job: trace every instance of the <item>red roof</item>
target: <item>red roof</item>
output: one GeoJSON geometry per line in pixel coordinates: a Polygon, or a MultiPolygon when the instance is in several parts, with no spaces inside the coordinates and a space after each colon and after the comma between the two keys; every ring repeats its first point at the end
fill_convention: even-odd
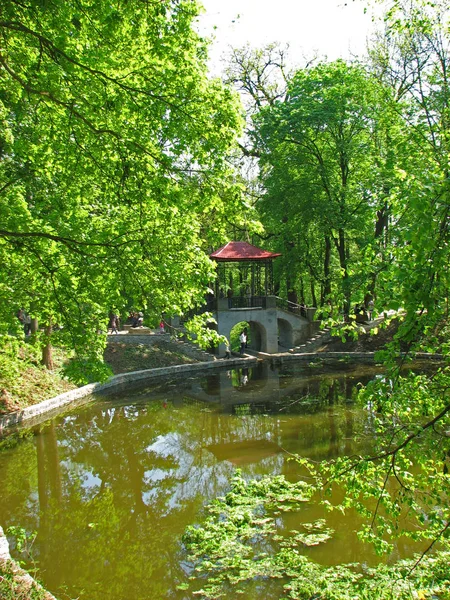
{"type": "Polygon", "coordinates": [[[211,254],[209,258],[219,261],[231,261],[254,260],[266,260],[275,258],[281,255],[280,253],[274,253],[260,249],[252,245],[245,242],[232,242],[228,242],[228,243],[211,254]]]}

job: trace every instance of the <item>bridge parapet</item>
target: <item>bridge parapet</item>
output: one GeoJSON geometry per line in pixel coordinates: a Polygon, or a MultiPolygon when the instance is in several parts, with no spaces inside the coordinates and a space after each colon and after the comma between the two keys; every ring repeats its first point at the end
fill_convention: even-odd
{"type": "Polygon", "coordinates": [[[227,298],[219,298],[217,301],[217,310],[221,311],[237,309],[246,309],[259,308],[261,309],[276,308],[276,299],[272,296],[235,296],[227,298]]]}
{"type": "Polygon", "coordinates": [[[307,307],[304,305],[300,305],[284,299],[275,296],[276,306],[278,309],[306,318],[311,324],[314,320],[314,318],[317,308],[313,307],[307,307]]]}

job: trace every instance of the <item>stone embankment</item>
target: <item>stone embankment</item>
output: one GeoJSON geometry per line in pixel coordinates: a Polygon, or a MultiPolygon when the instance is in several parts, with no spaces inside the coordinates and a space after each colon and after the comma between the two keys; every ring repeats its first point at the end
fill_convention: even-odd
{"type": "Polygon", "coordinates": [[[173,378],[182,377],[187,373],[202,373],[213,370],[228,369],[234,367],[249,367],[256,363],[259,359],[249,356],[242,358],[234,358],[177,365],[131,372],[112,376],[104,384],[95,383],[87,385],[65,393],[22,410],[0,417],[0,433],[6,429],[24,425],[32,426],[49,418],[56,416],[64,410],[71,409],[90,401],[91,394],[112,390],[119,390],[132,382],[143,381],[164,378],[173,378]]]}

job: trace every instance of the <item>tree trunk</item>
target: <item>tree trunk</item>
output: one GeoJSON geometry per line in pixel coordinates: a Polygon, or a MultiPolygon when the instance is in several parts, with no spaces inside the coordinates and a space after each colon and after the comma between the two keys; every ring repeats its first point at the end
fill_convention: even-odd
{"type": "Polygon", "coordinates": [[[311,295],[312,305],[313,307],[317,307],[317,300],[315,290],[315,285],[314,280],[311,276],[310,283],[311,295]]]}
{"type": "Polygon", "coordinates": [[[53,421],[46,432],[45,441],[47,448],[47,452],[49,471],[49,477],[51,494],[51,498],[60,504],[62,500],[62,490],[61,469],[55,425],[53,421]]]}
{"type": "MultiPolygon", "coordinates": [[[[376,240],[380,240],[380,245],[384,250],[387,246],[387,243],[389,215],[389,208],[387,202],[385,202],[383,207],[377,211],[376,215],[377,219],[375,223],[374,238],[376,240]]],[[[377,274],[373,271],[370,275],[368,290],[364,299],[366,307],[368,302],[375,297],[375,293],[377,274]]]]}
{"type": "Polygon", "coordinates": [[[31,323],[31,334],[33,335],[37,333],[38,329],[38,319],[36,318],[32,318],[31,323]]]}
{"type": "Polygon", "coordinates": [[[324,265],[324,279],[323,296],[321,299],[321,304],[323,305],[330,298],[331,294],[331,276],[330,272],[331,252],[331,241],[329,236],[325,234],[325,242],[324,265]]]}
{"type": "Polygon", "coordinates": [[[52,347],[51,343],[52,323],[50,318],[48,323],[45,327],[44,331],[46,340],[46,344],[42,349],[42,362],[45,367],[50,370],[53,370],[54,366],[53,362],[52,347]]]}
{"type": "Polygon", "coordinates": [[[305,304],[305,299],[304,284],[303,277],[300,277],[300,302],[303,304],[305,304]]]}
{"type": "Polygon", "coordinates": [[[48,505],[48,481],[46,465],[46,461],[44,441],[44,434],[40,430],[35,437],[36,443],[37,465],[38,493],[41,527],[43,522],[47,523],[48,511],[47,513],[48,505]]]}
{"type": "Polygon", "coordinates": [[[339,260],[342,273],[342,287],[344,299],[344,305],[343,309],[345,314],[349,314],[350,310],[350,300],[349,277],[347,264],[347,255],[345,241],[345,233],[343,229],[339,229],[339,239],[337,247],[338,247],[339,260]]]}
{"type": "Polygon", "coordinates": [[[292,286],[292,282],[290,278],[286,278],[287,297],[288,301],[293,303],[296,304],[298,303],[298,299],[297,294],[295,290],[292,286]]]}

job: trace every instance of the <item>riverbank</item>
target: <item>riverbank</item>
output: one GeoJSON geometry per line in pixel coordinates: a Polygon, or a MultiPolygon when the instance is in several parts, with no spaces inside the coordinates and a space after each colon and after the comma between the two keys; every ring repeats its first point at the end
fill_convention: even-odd
{"type": "Polygon", "coordinates": [[[30,406],[71,390],[76,389],[77,386],[63,377],[62,368],[64,363],[69,357],[66,353],[57,348],[53,349],[54,370],[49,371],[41,363],[41,353],[32,343],[26,343],[19,347],[15,339],[9,347],[4,348],[1,356],[0,381],[0,415],[8,414],[22,410],[30,406]],[[10,357],[14,356],[14,360],[10,357]]]}
{"type": "Polygon", "coordinates": [[[0,598],[3,600],[56,600],[54,596],[33,579],[31,575],[20,567],[17,563],[11,559],[8,541],[0,525],[0,598]]]}
{"type": "MultiPolygon", "coordinates": [[[[19,352],[19,368],[3,369],[0,378],[0,417],[21,412],[28,408],[64,394],[73,392],[76,397],[79,388],[64,377],[62,367],[69,356],[56,348],[54,350],[55,370],[47,371],[40,363],[40,355],[31,344],[26,344],[19,352]]],[[[192,365],[216,360],[213,356],[192,345],[171,339],[168,335],[110,335],[104,354],[105,362],[111,370],[111,375],[115,375],[162,369],[179,365],[192,365]]],[[[338,337],[328,336],[314,353],[317,359],[325,359],[328,353],[330,360],[337,357],[337,353],[352,353],[355,358],[360,360],[360,355],[366,355],[368,359],[373,360],[373,353],[384,348],[391,341],[398,324],[394,322],[384,329],[363,333],[355,340],[348,339],[344,341],[338,337]]],[[[311,360],[311,355],[307,350],[302,353],[285,357],[294,360],[300,356],[307,360],[311,360]]],[[[277,355],[267,355],[268,358],[276,358],[277,355]]]]}
{"type": "MultiPolygon", "coordinates": [[[[3,365],[0,376],[0,415],[6,415],[20,411],[54,397],[76,390],[77,386],[66,379],[63,375],[63,365],[69,358],[68,354],[57,348],[53,349],[55,368],[51,372],[40,364],[40,354],[35,347],[29,343],[20,348],[16,365],[3,365]]],[[[147,336],[146,343],[142,343],[137,337],[132,339],[133,343],[126,343],[126,336],[110,336],[104,355],[105,363],[111,368],[111,375],[184,364],[192,364],[206,360],[201,350],[195,351],[192,346],[181,342],[170,340],[169,336],[147,336]]]]}

